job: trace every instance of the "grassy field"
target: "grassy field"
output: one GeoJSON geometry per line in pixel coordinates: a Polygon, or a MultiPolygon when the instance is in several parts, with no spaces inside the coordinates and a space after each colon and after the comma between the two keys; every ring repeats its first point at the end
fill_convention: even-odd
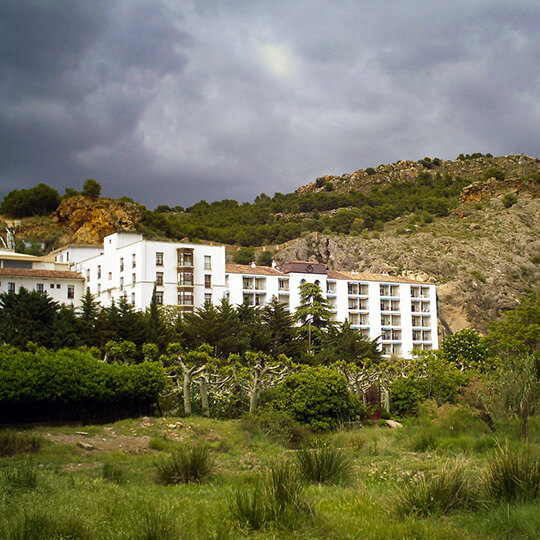
{"type": "Polygon", "coordinates": [[[0,534],[1,538],[132,538],[136,539],[201,538],[424,538],[428,539],[511,538],[540,538],[538,423],[533,425],[533,434],[526,445],[517,438],[511,425],[504,431],[494,432],[444,411],[435,419],[406,423],[403,430],[374,426],[312,437],[295,446],[287,442],[291,433],[252,421],[220,421],[198,418],[144,418],[100,426],[70,427],[40,427],[18,432],[4,431],[0,433],[0,534]],[[191,464],[197,482],[165,484],[164,472],[180,470],[184,475],[192,447],[202,451],[191,464]],[[210,474],[205,478],[203,468],[211,464],[210,474]],[[171,453],[182,463],[171,464],[171,453]]]}

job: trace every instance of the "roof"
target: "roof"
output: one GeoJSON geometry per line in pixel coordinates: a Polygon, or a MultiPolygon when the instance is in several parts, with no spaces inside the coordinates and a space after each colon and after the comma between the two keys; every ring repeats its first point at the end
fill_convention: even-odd
{"type": "Polygon", "coordinates": [[[229,273],[241,274],[262,275],[270,275],[283,276],[284,274],[275,268],[263,266],[256,266],[236,264],[226,264],[226,272],[229,273]]]}
{"type": "Polygon", "coordinates": [[[352,272],[328,270],[328,279],[339,279],[357,281],[374,281],[388,283],[402,283],[423,284],[425,285],[432,284],[428,281],[421,281],[402,276],[392,276],[381,274],[358,272],[352,272]]]}
{"type": "Polygon", "coordinates": [[[0,268],[0,276],[21,277],[52,278],[50,279],[73,279],[84,280],[83,276],[75,272],[69,271],[52,270],[34,269],[8,268],[0,268]]]}
{"type": "Polygon", "coordinates": [[[16,252],[9,250],[4,249],[0,249],[0,258],[3,259],[16,260],[35,261],[39,261],[40,257],[35,256],[16,252]]]}
{"type": "Polygon", "coordinates": [[[74,248],[103,249],[103,244],[93,244],[77,243],[73,243],[71,244],[67,244],[61,247],[55,249],[48,253],[48,255],[49,255],[61,252],[67,249],[74,248]]]}

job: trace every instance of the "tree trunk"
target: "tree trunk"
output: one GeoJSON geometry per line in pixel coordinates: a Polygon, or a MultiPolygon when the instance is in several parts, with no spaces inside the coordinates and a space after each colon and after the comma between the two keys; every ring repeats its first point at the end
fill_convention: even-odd
{"type": "Polygon", "coordinates": [[[192,414],[191,395],[190,389],[191,385],[191,370],[184,370],[183,390],[184,404],[184,411],[186,416],[190,416],[192,414]]]}
{"type": "Polygon", "coordinates": [[[201,398],[202,414],[206,417],[210,417],[209,402],[208,397],[207,384],[207,380],[205,376],[201,376],[199,379],[199,383],[201,398]]]}
{"type": "Polygon", "coordinates": [[[259,391],[260,381],[258,376],[255,376],[254,381],[252,386],[252,390],[251,394],[249,411],[250,413],[254,413],[257,407],[258,401],[258,395],[259,391]]]}

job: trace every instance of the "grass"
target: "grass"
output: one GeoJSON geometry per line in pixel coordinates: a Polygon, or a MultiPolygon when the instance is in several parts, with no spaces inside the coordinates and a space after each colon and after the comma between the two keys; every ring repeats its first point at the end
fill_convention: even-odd
{"type": "Polygon", "coordinates": [[[484,483],[488,497],[495,502],[526,502],[533,501],[540,497],[540,462],[538,454],[533,453],[530,449],[522,449],[518,451],[513,451],[507,447],[501,447],[490,459],[484,477],[484,483]]]}
{"type": "MultiPolygon", "coordinates": [[[[337,449],[351,460],[351,475],[348,482],[306,482],[296,464],[302,451],[291,449],[290,441],[277,442],[274,433],[245,431],[240,421],[215,421],[203,418],[161,418],[127,420],[106,426],[70,427],[42,427],[24,431],[24,435],[45,435],[59,443],[47,442],[36,454],[0,458],[0,538],[176,538],[185,539],[354,538],[377,539],[412,538],[495,539],[540,537],[540,499],[519,495],[510,501],[488,493],[488,473],[501,472],[501,450],[493,450],[495,443],[508,450],[507,466],[509,478],[519,478],[518,488],[535,485],[534,458],[540,449],[539,421],[532,421],[528,444],[523,443],[513,425],[488,432],[461,413],[439,411],[435,420],[406,421],[400,431],[377,426],[316,436],[310,456],[322,448],[337,449]],[[208,447],[213,473],[200,482],[156,483],[156,463],[169,462],[179,447],[189,450],[200,445],[208,447]],[[115,433],[146,437],[146,446],[135,449],[123,446],[108,450],[84,451],[71,441],[81,438],[75,431],[89,432],[96,441],[115,433]],[[438,443],[432,451],[412,451],[411,440],[428,439],[431,431],[438,443]],[[225,453],[217,451],[223,442],[229,447],[225,453]]],[[[171,475],[177,480],[178,469],[171,475]]]]}
{"type": "Polygon", "coordinates": [[[19,454],[36,453],[40,451],[42,443],[42,438],[34,434],[25,433],[21,433],[11,430],[0,431],[0,457],[9,457],[19,454]]]}
{"type": "Polygon", "coordinates": [[[155,464],[158,480],[164,484],[170,484],[202,482],[211,474],[213,466],[213,459],[210,453],[208,446],[203,444],[196,444],[192,447],[185,444],[172,451],[169,457],[158,459],[155,464]]]}
{"type": "Polygon", "coordinates": [[[444,463],[437,471],[421,477],[418,481],[406,484],[396,495],[394,505],[397,514],[403,516],[409,515],[428,516],[435,514],[445,514],[455,510],[472,508],[476,504],[478,497],[472,487],[471,477],[468,463],[461,459],[444,463]]]}
{"type": "Polygon", "coordinates": [[[320,448],[304,448],[297,452],[295,456],[298,468],[303,478],[309,482],[323,484],[337,484],[346,483],[351,480],[353,471],[352,461],[349,455],[341,449],[327,444],[320,448]]]}

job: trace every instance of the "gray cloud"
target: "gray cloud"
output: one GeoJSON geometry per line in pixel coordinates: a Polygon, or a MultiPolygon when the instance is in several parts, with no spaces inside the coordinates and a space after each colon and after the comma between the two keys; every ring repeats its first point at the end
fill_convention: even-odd
{"type": "Polygon", "coordinates": [[[540,12],[537,2],[369,2],[291,1],[151,1],[36,2],[0,0],[0,193],[44,181],[60,189],[80,186],[88,176],[100,180],[107,196],[129,195],[146,204],[190,204],[199,199],[250,199],[260,192],[290,191],[322,174],[337,174],[404,158],[416,159],[428,155],[451,159],[461,152],[523,153],[537,154],[540,147],[540,72],[538,67],[540,12]]]}

